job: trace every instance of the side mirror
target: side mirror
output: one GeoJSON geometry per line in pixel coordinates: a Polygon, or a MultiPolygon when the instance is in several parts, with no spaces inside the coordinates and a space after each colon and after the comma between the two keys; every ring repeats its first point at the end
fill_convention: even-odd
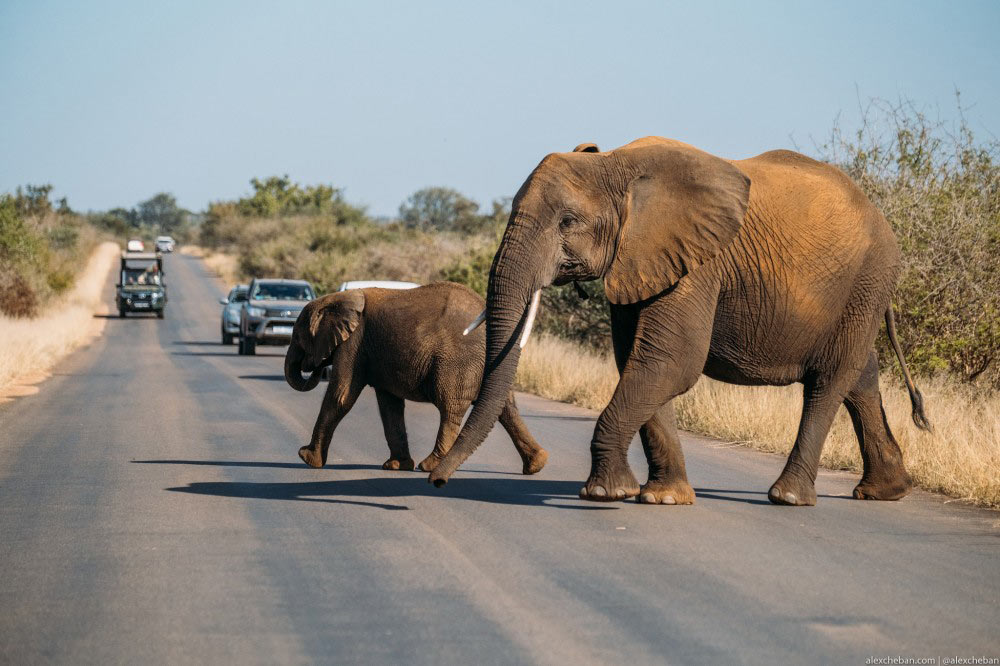
{"type": "Polygon", "coordinates": [[[229,303],[229,302],[228,298],[221,298],[220,300],[219,298],[219,303],[225,305],[229,303]]]}

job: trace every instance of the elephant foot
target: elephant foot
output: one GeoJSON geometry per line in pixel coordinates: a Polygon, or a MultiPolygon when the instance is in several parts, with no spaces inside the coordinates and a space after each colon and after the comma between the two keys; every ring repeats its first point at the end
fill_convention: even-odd
{"type": "Polygon", "coordinates": [[[913,487],[912,478],[904,471],[891,480],[886,480],[882,478],[876,480],[863,477],[853,492],[854,499],[891,501],[898,500],[907,495],[913,487]]]}
{"type": "Polygon", "coordinates": [[[419,463],[417,467],[420,471],[431,472],[435,469],[442,459],[442,458],[433,453],[432,453],[419,463]]]}
{"type": "Polygon", "coordinates": [[[685,479],[669,481],[648,481],[641,489],[636,501],[645,504],[684,505],[692,505],[695,500],[695,491],[685,479]]]}
{"type": "Polygon", "coordinates": [[[548,458],[548,454],[544,449],[540,449],[531,456],[531,457],[524,460],[522,472],[525,475],[533,475],[540,471],[546,464],[548,458]]]}
{"type": "Polygon", "coordinates": [[[794,477],[783,475],[773,484],[768,493],[768,498],[772,503],[780,505],[805,506],[814,506],[816,502],[815,485],[811,482],[802,481],[794,477]]]}
{"type": "Polygon", "coordinates": [[[301,460],[311,467],[316,468],[321,468],[324,466],[325,462],[320,454],[309,447],[301,447],[298,452],[298,454],[301,460]]]}
{"type": "Polygon", "coordinates": [[[641,490],[639,484],[627,463],[623,460],[615,464],[601,464],[596,471],[592,473],[586,484],[579,492],[580,498],[591,501],[618,501],[637,496],[641,490]]]}
{"type": "Polygon", "coordinates": [[[401,459],[390,458],[382,464],[382,470],[403,471],[413,471],[415,466],[413,459],[408,457],[409,458],[401,459]]]}

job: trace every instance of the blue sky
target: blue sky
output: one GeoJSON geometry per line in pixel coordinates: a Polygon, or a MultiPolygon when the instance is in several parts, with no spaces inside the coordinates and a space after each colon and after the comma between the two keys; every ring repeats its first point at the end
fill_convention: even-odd
{"type": "Polygon", "coordinates": [[[722,156],[738,158],[796,144],[807,151],[827,137],[837,115],[845,127],[857,126],[859,97],[910,98],[936,118],[955,118],[954,90],[960,88],[970,123],[980,136],[1000,135],[1000,2],[566,2],[318,2],[51,2],[44,0],[0,0],[0,192],[21,184],[49,182],[79,210],[131,206],[159,191],[170,191],[190,210],[249,192],[249,178],[286,173],[301,183],[331,183],[376,215],[393,215],[406,196],[427,185],[451,186],[483,203],[513,193],[542,156],[590,140],[607,149],[648,133],[678,138],[722,156]]]}

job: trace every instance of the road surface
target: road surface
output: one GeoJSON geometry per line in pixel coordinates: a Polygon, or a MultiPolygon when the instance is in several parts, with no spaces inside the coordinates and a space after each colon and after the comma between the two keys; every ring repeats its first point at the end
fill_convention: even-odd
{"type": "MultiPolygon", "coordinates": [[[[816,508],[771,507],[764,494],[781,469],[782,459],[691,437],[684,439],[689,473],[699,499],[693,507],[591,504],[576,498],[586,473],[594,413],[528,396],[518,398],[526,423],[550,453],[549,465],[536,477],[522,477],[518,456],[499,428],[445,489],[434,489],[422,473],[381,471],[387,453],[372,392],[364,394],[335,435],[329,467],[317,471],[300,464],[295,451],[307,441],[325,386],[309,394],[294,393],[282,379],[283,348],[261,347],[256,358],[219,345],[218,300],[225,288],[193,258],[173,254],[165,260],[171,296],[166,318],[109,319],[104,337],[64,362],[38,394],[0,406],[0,658],[5,663],[582,663],[864,663],[868,657],[1000,656],[1000,516],[919,492],[895,504],[850,500],[854,476],[823,471],[816,508]]],[[[437,422],[434,408],[407,403],[412,454],[418,460],[429,452],[437,422]]],[[[641,447],[633,446],[633,467],[644,474],[641,447]]]]}

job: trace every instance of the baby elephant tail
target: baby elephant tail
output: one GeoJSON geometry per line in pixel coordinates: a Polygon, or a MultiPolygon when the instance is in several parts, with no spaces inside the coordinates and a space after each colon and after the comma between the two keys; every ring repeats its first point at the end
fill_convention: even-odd
{"type": "Polygon", "coordinates": [[[923,396],[914,383],[910,374],[901,348],[897,340],[894,314],[891,303],[885,313],[885,319],[888,336],[900,365],[906,386],[911,400],[913,421],[918,428],[929,432],[933,430],[930,422],[925,413],[923,396]]]}

